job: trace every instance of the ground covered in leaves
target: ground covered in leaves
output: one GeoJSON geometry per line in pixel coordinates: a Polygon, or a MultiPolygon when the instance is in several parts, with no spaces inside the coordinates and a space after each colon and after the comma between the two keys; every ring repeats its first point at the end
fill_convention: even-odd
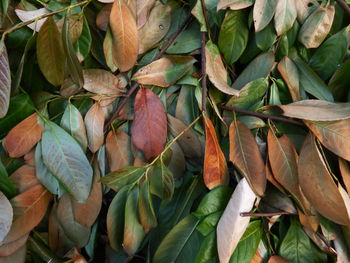
{"type": "Polygon", "coordinates": [[[344,0],[84,0],[1,0],[0,8],[0,263],[86,262],[209,263],[303,263],[350,262],[350,67],[349,34],[350,8],[344,0]]]}

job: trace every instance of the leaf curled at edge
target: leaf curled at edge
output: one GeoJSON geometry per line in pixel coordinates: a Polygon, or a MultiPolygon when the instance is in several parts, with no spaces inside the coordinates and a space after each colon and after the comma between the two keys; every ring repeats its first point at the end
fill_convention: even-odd
{"type": "Polygon", "coordinates": [[[239,121],[233,121],[229,127],[230,149],[230,160],[238,169],[247,180],[256,194],[260,196],[264,194],[266,186],[266,179],[265,168],[263,160],[256,141],[251,132],[244,124],[239,121]]]}
{"type": "Polygon", "coordinates": [[[10,99],[11,85],[11,76],[9,64],[8,56],[5,44],[1,39],[0,44],[0,77],[0,118],[3,118],[7,113],[9,106],[10,99]]]}
{"type": "Polygon", "coordinates": [[[167,118],[163,104],[159,97],[149,89],[145,88],[141,88],[136,95],[134,107],[135,109],[135,115],[131,129],[131,136],[132,142],[136,148],[142,151],[146,159],[149,160],[156,157],[163,151],[167,135],[167,118]]]}
{"type": "Polygon", "coordinates": [[[208,117],[204,116],[205,131],[206,137],[205,149],[204,162],[204,170],[203,172],[204,182],[207,188],[211,189],[219,185],[228,185],[229,178],[226,161],[225,157],[220,147],[216,134],[215,129],[211,121],[208,117]]]}

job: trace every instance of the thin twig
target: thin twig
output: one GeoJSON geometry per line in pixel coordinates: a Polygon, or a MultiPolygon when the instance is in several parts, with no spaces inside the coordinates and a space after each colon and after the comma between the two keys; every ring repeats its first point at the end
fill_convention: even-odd
{"type": "MultiPolygon", "coordinates": [[[[118,117],[120,112],[130,98],[132,94],[136,91],[139,86],[139,83],[135,82],[137,83],[134,83],[120,102],[117,107],[110,119],[107,121],[104,127],[104,131],[107,131],[108,128],[114,120],[118,117]]],[[[177,31],[173,34],[166,45],[162,48],[158,54],[151,62],[152,62],[162,57],[162,56],[175,40],[179,34],[183,31],[186,26],[190,21],[192,17],[191,13],[190,12],[177,31]]]]}
{"type": "Polygon", "coordinates": [[[270,115],[266,114],[259,113],[247,110],[240,109],[233,107],[226,106],[222,105],[218,105],[219,108],[230,111],[247,115],[258,117],[264,119],[269,119],[271,120],[283,122],[299,126],[304,127],[306,126],[301,122],[291,119],[279,116],[270,115]]]}
{"type": "Polygon", "coordinates": [[[344,8],[344,10],[350,18],[350,8],[347,3],[343,0],[336,0],[336,1],[343,10],[344,8]]]}
{"type": "Polygon", "coordinates": [[[23,27],[48,17],[59,13],[67,10],[71,9],[87,4],[91,2],[93,0],[84,0],[84,1],[71,5],[67,7],[62,8],[51,12],[24,22],[19,23],[12,27],[4,31],[4,33],[3,37],[6,35],[11,33],[23,27]]]}
{"type": "Polygon", "coordinates": [[[206,39],[206,32],[202,32],[201,36],[201,77],[202,95],[202,111],[206,112],[207,93],[207,82],[206,63],[206,57],[205,53],[206,39]]]}
{"type": "Polygon", "coordinates": [[[254,216],[263,217],[269,217],[281,215],[295,215],[295,213],[293,213],[285,211],[279,211],[281,212],[265,213],[252,213],[246,212],[240,213],[240,216],[245,217],[250,217],[254,216]]]}

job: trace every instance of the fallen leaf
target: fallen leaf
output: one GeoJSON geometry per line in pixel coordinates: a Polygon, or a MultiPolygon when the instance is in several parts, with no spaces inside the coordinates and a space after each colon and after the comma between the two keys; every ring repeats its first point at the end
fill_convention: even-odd
{"type": "Polygon", "coordinates": [[[207,188],[211,189],[217,186],[222,185],[227,185],[229,181],[228,171],[225,157],[220,147],[216,134],[215,129],[211,121],[208,117],[204,116],[204,120],[205,128],[206,139],[204,161],[204,170],[203,172],[204,182],[207,188]]]}
{"type": "Polygon", "coordinates": [[[22,156],[29,152],[40,140],[44,129],[40,121],[38,114],[34,113],[19,123],[13,128],[10,131],[5,138],[5,147],[9,154],[10,158],[17,158],[22,156]]]}
{"type": "Polygon", "coordinates": [[[0,245],[5,238],[10,230],[12,224],[13,214],[13,210],[11,204],[5,195],[0,191],[0,212],[1,210],[0,219],[0,245]]]}
{"type": "Polygon", "coordinates": [[[342,225],[350,225],[350,220],[345,205],[336,185],[328,171],[323,159],[317,147],[316,142],[313,136],[310,133],[306,138],[302,147],[298,165],[299,183],[303,192],[306,197],[319,213],[332,221],[342,225]]]}
{"type": "Polygon", "coordinates": [[[135,115],[131,129],[131,138],[135,147],[143,152],[145,158],[149,160],[158,156],[163,151],[167,135],[167,118],[163,104],[157,95],[149,89],[141,88],[136,95],[134,107],[135,109],[135,115]]]}
{"type": "Polygon", "coordinates": [[[136,18],[134,15],[134,10],[132,10],[133,7],[128,5],[125,0],[118,0],[114,1],[109,20],[112,36],[113,42],[112,53],[114,62],[120,70],[122,72],[128,71],[136,64],[138,53],[138,35],[137,31],[136,18]]]}
{"type": "Polygon", "coordinates": [[[220,263],[228,263],[239,241],[240,240],[249,224],[250,217],[242,217],[240,213],[246,212],[250,212],[254,205],[256,198],[254,193],[247,182],[247,181],[244,177],[238,184],[233,193],[225,210],[218,223],[216,232],[217,234],[217,246],[220,263]]]}
{"type": "Polygon", "coordinates": [[[230,146],[230,161],[237,167],[239,171],[247,180],[256,194],[260,196],[264,195],[266,184],[266,179],[264,163],[256,141],[251,132],[244,124],[238,121],[233,121],[230,126],[229,130],[230,146]]]}
{"type": "Polygon", "coordinates": [[[98,149],[102,146],[104,139],[104,135],[103,130],[105,119],[105,115],[103,110],[99,103],[94,103],[93,105],[86,114],[84,120],[86,128],[87,135],[88,141],[88,146],[90,150],[94,153],[98,151],[98,149]]]}
{"type": "Polygon", "coordinates": [[[0,80],[0,118],[3,118],[7,113],[9,106],[10,101],[11,83],[11,75],[6,47],[4,43],[1,39],[0,44],[0,75],[1,73],[0,80]]]}

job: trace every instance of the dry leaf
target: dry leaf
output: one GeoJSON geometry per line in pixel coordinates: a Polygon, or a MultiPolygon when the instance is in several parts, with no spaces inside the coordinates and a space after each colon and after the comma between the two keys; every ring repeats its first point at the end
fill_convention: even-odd
{"type": "Polygon", "coordinates": [[[254,1],[252,0],[220,0],[217,6],[217,10],[224,9],[228,8],[227,7],[232,10],[238,10],[246,8],[252,5],[253,5],[254,1]]]}
{"type": "Polygon", "coordinates": [[[287,32],[288,30],[292,28],[295,21],[297,17],[297,12],[295,4],[295,0],[278,0],[277,2],[275,14],[274,19],[275,27],[277,34],[277,36],[280,36],[287,32]]]}
{"type": "MultiPolygon", "coordinates": [[[[38,18],[50,12],[48,9],[44,8],[40,8],[40,9],[33,10],[27,11],[28,10],[15,9],[15,12],[18,17],[22,22],[26,22],[35,18],[38,18]]],[[[34,30],[37,32],[39,32],[42,26],[46,20],[48,18],[44,18],[44,19],[37,20],[37,21],[27,25],[30,29],[34,30]]]]}
{"type": "Polygon", "coordinates": [[[97,15],[96,20],[96,25],[100,30],[107,31],[109,23],[109,21],[111,10],[113,5],[112,4],[108,4],[104,6],[97,15]]]}
{"type": "Polygon", "coordinates": [[[299,73],[297,68],[293,61],[286,56],[279,62],[279,63],[277,67],[283,79],[286,83],[293,101],[296,101],[300,100],[299,83],[299,73]]]}
{"type": "Polygon", "coordinates": [[[132,123],[131,134],[131,138],[134,146],[143,152],[145,158],[149,160],[156,157],[163,151],[167,135],[167,118],[163,104],[159,97],[149,89],[141,88],[136,95],[134,107],[135,109],[135,116],[132,123]]]}
{"type": "Polygon", "coordinates": [[[23,165],[14,172],[13,172],[9,178],[16,188],[19,194],[20,193],[25,192],[25,191],[34,186],[40,183],[36,176],[36,172],[34,167],[27,165],[23,165]]]}
{"type": "Polygon", "coordinates": [[[8,57],[6,46],[5,47],[4,41],[0,41],[0,118],[3,118],[7,113],[9,107],[11,88],[11,75],[8,57]]]}
{"type": "Polygon", "coordinates": [[[137,12],[137,27],[140,28],[147,22],[150,11],[156,2],[156,0],[136,0],[137,12]]]}
{"type": "Polygon", "coordinates": [[[289,261],[280,256],[276,255],[272,256],[271,256],[268,262],[269,263],[290,263],[289,261]]]}
{"type": "Polygon", "coordinates": [[[272,19],[274,15],[278,0],[256,0],[254,4],[253,13],[253,19],[254,23],[255,31],[258,32],[264,29],[269,23],[272,19]]]}
{"type": "Polygon", "coordinates": [[[114,62],[120,70],[122,72],[128,71],[136,64],[138,53],[138,35],[136,23],[136,18],[134,15],[135,10],[132,10],[133,7],[128,5],[125,0],[117,0],[114,1],[109,20],[113,41],[113,45],[112,49],[113,57],[114,62]]]}
{"type": "Polygon", "coordinates": [[[250,130],[242,123],[238,121],[233,121],[230,126],[229,130],[230,144],[230,161],[237,167],[240,172],[248,181],[255,193],[260,196],[264,195],[266,184],[266,179],[264,163],[256,141],[253,136],[250,130]]]}
{"type": "Polygon", "coordinates": [[[297,18],[299,22],[299,23],[303,24],[305,20],[310,14],[314,9],[312,8],[315,6],[319,6],[319,4],[317,0],[295,0],[295,3],[297,11],[297,18]]]}
{"type": "Polygon", "coordinates": [[[239,241],[240,240],[249,224],[250,217],[242,217],[240,214],[244,212],[250,212],[254,205],[256,197],[254,193],[247,182],[247,181],[244,177],[238,184],[233,193],[225,209],[223,214],[220,219],[217,226],[217,246],[220,263],[228,263],[239,241]]]}
{"type": "Polygon", "coordinates": [[[115,171],[126,166],[130,166],[132,163],[131,144],[130,140],[130,136],[124,132],[120,130],[110,131],[106,138],[106,153],[109,166],[111,172],[115,171]]]}
{"type": "Polygon", "coordinates": [[[217,186],[222,185],[227,185],[229,181],[229,178],[226,161],[225,157],[220,147],[216,134],[215,129],[211,121],[208,117],[204,116],[205,131],[206,137],[205,151],[204,162],[204,170],[203,172],[204,182],[207,188],[211,189],[217,186]]]}
{"type": "Polygon", "coordinates": [[[89,110],[85,116],[84,121],[85,123],[88,140],[88,146],[90,150],[94,153],[98,151],[98,149],[102,146],[104,139],[104,135],[103,130],[105,119],[105,115],[103,110],[99,103],[95,103],[89,110]]]}
{"type": "Polygon", "coordinates": [[[345,205],[336,185],[328,171],[326,166],[318,149],[315,140],[310,133],[306,138],[302,147],[298,164],[299,182],[302,190],[306,197],[317,210],[320,214],[336,223],[343,225],[350,225],[349,215],[347,213],[345,205]]]}
{"type": "MultiPolygon", "coordinates": [[[[28,237],[29,237],[29,233],[28,233],[16,240],[8,243],[2,244],[0,247],[0,263],[1,261],[1,257],[7,257],[13,254],[17,251],[22,247],[24,246],[27,241],[28,237]]],[[[14,262],[12,263],[16,263],[18,262],[14,262]]]]}
{"type": "Polygon", "coordinates": [[[10,158],[17,158],[22,156],[29,152],[37,143],[41,138],[42,133],[44,129],[40,121],[38,114],[34,113],[19,123],[13,128],[9,132],[5,139],[5,147],[9,154],[10,158]]]}
{"type": "Polygon", "coordinates": [[[338,158],[339,163],[339,167],[344,184],[348,193],[350,193],[350,168],[349,163],[345,160],[341,158],[338,158]]]}
{"type": "Polygon", "coordinates": [[[111,95],[120,96],[125,90],[127,83],[126,79],[122,75],[116,76],[110,72],[102,69],[83,69],[84,79],[84,84],[83,88],[88,91],[94,93],[98,94],[111,95]]]}

